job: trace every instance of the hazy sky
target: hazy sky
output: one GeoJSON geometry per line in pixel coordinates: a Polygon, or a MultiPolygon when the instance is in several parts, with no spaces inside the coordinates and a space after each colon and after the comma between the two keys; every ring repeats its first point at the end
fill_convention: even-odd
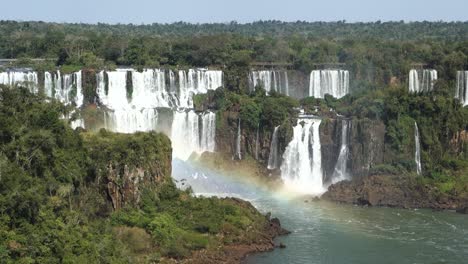
{"type": "Polygon", "coordinates": [[[312,0],[212,0],[125,0],[0,0],[1,4],[0,15],[0,20],[36,20],[60,22],[81,22],[94,23],[98,22],[115,23],[132,23],[136,24],[157,22],[162,23],[179,21],[194,22],[227,22],[235,20],[239,22],[247,22],[272,19],[287,21],[305,20],[310,21],[327,21],[346,20],[350,22],[358,21],[393,20],[418,21],[425,20],[468,21],[468,0],[324,0],[320,1],[312,0]]]}

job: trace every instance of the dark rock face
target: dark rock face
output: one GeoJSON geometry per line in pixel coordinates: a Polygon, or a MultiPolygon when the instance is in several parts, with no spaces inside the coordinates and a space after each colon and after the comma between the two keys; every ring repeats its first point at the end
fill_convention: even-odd
{"type": "Polygon", "coordinates": [[[323,199],[338,202],[354,204],[366,206],[383,206],[407,208],[422,208],[445,209],[457,209],[468,204],[468,200],[458,199],[448,195],[439,193],[434,189],[428,186],[424,186],[416,183],[406,176],[384,175],[373,175],[364,177],[350,181],[346,181],[335,184],[329,187],[328,191],[322,196],[323,199]]]}
{"type": "Polygon", "coordinates": [[[359,177],[369,175],[370,169],[379,164],[383,164],[385,160],[385,124],[381,121],[377,121],[365,119],[363,120],[352,120],[351,125],[350,138],[349,140],[350,158],[349,162],[350,166],[350,174],[354,177],[359,177]]]}
{"type": "Polygon", "coordinates": [[[121,165],[117,164],[109,164],[107,171],[107,191],[115,211],[127,205],[137,206],[140,200],[141,194],[144,188],[148,188],[155,184],[159,184],[166,180],[168,175],[170,176],[170,169],[163,168],[158,161],[152,165],[141,167],[135,167],[130,169],[126,164],[121,165]]]}

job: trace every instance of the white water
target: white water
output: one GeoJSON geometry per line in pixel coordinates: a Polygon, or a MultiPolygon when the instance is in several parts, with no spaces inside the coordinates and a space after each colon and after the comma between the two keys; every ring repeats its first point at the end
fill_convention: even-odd
{"type": "Polygon", "coordinates": [[[236,140],[236,158],[240,160],[242,159],[241,146],[241,121],[239,117],[238,122],[238,130],[236,140]]]}
{"type": "Polygon", "coordinates": [[[216,114],[212,112],[208,112],[201,115],[201,120],[202,128],[200,136],[200,145],[198,151],[200,153],[202,153],[206,151],[210,152],[214,152],[215,150],[215,144],[216,122],[216,114]]]}
{"type": "Polygon", "coordinates": [[[257,126],[256,136],[255,147],[255,159],[258,160],[259,160],[259,154],[258,156],[259,152],[258,154],[259,148],[259,123],[257,126]]]}
{"type": "Polygon", "coordinates": [[[309,96],[312,96],[316,98],[324,98],[325,95],[328,94],[336,98],[341,98],[349,93],[349,72],[346,70],[315,70],[311,72],[310,77],[309,96]]]}
{"type": "Polygon", "coordinates": [[[249,80],[251,91],[254,91],[257,85],[261,85],[265,90],[267,94],[273,91],[287,95],[289,95],[289,84],[287,71],[277,71],[264,70],[260,71],[251,71],[249,75],[249,80]]]}
{"type": "Polygon", "coordinates": [[[120,69],[116,71],[100,72],[97,76],[97,93],[100,101],[108,110],[105,117],[105,127],[113,131],[125,133],[132,133],[137,131],[162,130],[158,125],[158,119],[163,118],[158,116],[159,108],[173,108],[173,117],[171,121],[170,137],[173,143],[173,156],[185,161],[194,153],[201,153],[206,151],[215,152],[216,115],[212,112],[198,114],[189,108],[193,108],[193,95],[216,89],[223,85],[223,71],[214,71],[202,69],[191,69],[187,71],[178,71],[178,79],[172,70],[167,71],[159,69],[146,69],[141,72],[130,69],[120,69]],[[132,83],[133,90],[131,96],[127,96],[127,81],[132,83]],[[108,92],[105,91],[105,73],[108,77],[108,92]],[[129,71],[133,80],[127,80],[129,71]]]}
{"type": "Polygon", "coordinates": [[[84,96],[82,90],[82,75],[81,71],[69,74],[64,74],[62,75],[60,71],[55,72],[44,72],[44,93],[47,97],[54,98],[66,105],[74,103],[76,107],[81,107],[83,103],[84,96]]]}
{"type": "Polygon", "coordinates": [[[278,130],[280,126],[276,126],[278,127],[275,127],[272,137],[270,148],[270,150],[268,164],[267,168],[270,170],[276,169],[279,164],[279,156],[278,151],[279,153],[278,144],[278,130]]]}
{"type": "Polygon", "coordinates": [[[434,88],[434,83],[437,79],[437,71],[432,69],[417,70],[413,69],[412,69],[409,74],[409,92],[414,93],[428,92],[433,90],[434,88]]]}
{"type": "Polygon", "coordinates": [[[344,120],[344,119],[341,121],[342,125],[342,129],[341,144],[340,151],[334,171],[332,178],[331,184],[333,184],[343,180],[349,179],[349,176],[347,170],[349,155],[348,136],[350,127],[350,121],[348,120],[344,120]]]}
{"type": "Polygon", "coordinates": [[[419,131],[416,121],[415,124],[415,156],[416,170],[418,175],[420,175],[422,172],[421,158],[420,147],[420,138],[419,131]]]}
{"type": "Polygon", "coordinates": [[[21,85],[27,88],[30,92],[35,93],[39,92],[38,91],[38,76],[36,72],[28,71],[10,71],[6,72],[0,72],[0,84],[8,85],[10,86],[21,85]]]}
{"type": "Polygon", "coordinates": [[[463,106],[468,106],[468,71],[458,71],[457,74],[457,87],[455,95],[455,98],[458,99],[463,106]]]}
{"type": "Polygon", "coordinates": [[[323,185],[321,159],[321,147],[319,131],[321,120],[319,119],[298,119],[297,124],[293,129],[293,138],[287,147],[283,156],[283,161],[281,167],[281,177],[287,187],[295,191],[306,194],[321,195],[325,190],[323,185]]]}

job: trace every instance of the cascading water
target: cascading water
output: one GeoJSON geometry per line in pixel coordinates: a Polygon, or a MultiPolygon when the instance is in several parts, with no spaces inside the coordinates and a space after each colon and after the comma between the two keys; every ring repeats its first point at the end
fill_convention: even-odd
{"type": "Polygon", "coordinates": [[[421,157],[420,142],[420,138],[419,131],[416,121],[415,123],[415,130],[414,134],[415,140],[415,155],[416,171],[419,176],[422,172],[421,157]]]}
{"type": "Polygon", "coordinates": [[[213,152],[215,151],[215,129],[216,117],[214,113],[210,112],[205,113],[200,116],[193,111],[175,111],[173,119],[171,137],[173,144],[173,153],[175,157],[186,161],[192,153],[202,153],[206,151],[213,152]]]}
{"type": "Polygon", "coordinates": [[[278,145],[278,131],[280,126],[276,126],[278,127],[275,127],[272,137],[270,148],[270,152],[269,157],[268,164],[267,168],[270,170],[276,169],[278,166],[280,162],[278,152],[279,152],[278,145]]]}
{"type": "Polygon", "coordinates": [[[64,74],[62,75],[60,71],[55,72],[44,72],[44,91],[45,95],[51,98],[54,98],[66,105],[74,103],[76,107],[81,107],[83,103],[84,96],[82,90],[82,75],[81,71],[69,74],[64,74]]]}
{"type": "Polygon", "coordinates": [[[215,143],[216,121],[216,114],[212,112],[207,112],[201,116],[202,124],[202,130],[200,136],[201,137],[200,141],[200,145],[198,151],[200,153],[202,153],[206,151],[210,152],[214,152],[215,150],[215,143]]]}
{"type": "Polygon", "coordinates": [[[337,183],[337,182],[348,179],[349,177],[347,170],[349,155],[348,136],[350,127],[350,121],[348,120],[343,119],[341,122],[342,126],[342,131],[340,152],[336,163],[331,182],[331,184],[337,183]]]}
{"type": "Polygon", "coordinates": [[[289,84],[287,71],[277,71],[263,70],[261,71],[251,71],[249,75],[249,82],[251,91],[254,91],[257,85],[261,85],[265,90],[267,94],[272,91],[275,91],[282,94],[289,95],[289,84]]]}
{"type": "Polygon", "coordinates": [[[417,70],[413,69],[411,69],[409,75],[409,92],[414,93],[428,92],[433,90],[434,88],[434,83],[437,79],[437,71],[432,69],[417,70]]]}
{"type": "Polygon", "coordinates": [[[178,73],[179,75],[179,103],[178,107],[187,108],[193,108],[193,95],[206,93],[210,90],[215,90],[223,85],[223,75],[222,71],[217,71],[202,69],[191,69],[187,71],[180,70],[178,73]]]}
{"type": "Polygon", "coordinates": [[[298,119],[297,124],[293,129],[293,138],[286,148],[285,152],[283,156],[283,161],[281,167],[281,177],[287,187],[295,191],[306,194],[321,195],[325,190],[323,185],[321,159],[321,147],[319,131],[321,120],[319,119],[298,119]]]}
{"type": "Polygon", "coordinates": [[[38,91],[38,76],[36,72],[30,71],[9,71],[5,72],[0,72],[0,84],[8,85],[10,86],[21,85],[27,88],[30,92],[35,93],[39,92],[38,91]]]}
{"type": "Polygon", "coordinates": [[[238,128],[236,140],[236,157],[239,161],[240,160],[242,159],[241,146],[241,121],[239,117],[238,122],[238,128]]]}
{"type": "Polygon", "coordinates": [[[458,99],[463,106],[468,106],[468,71],[458,71],[457,74],[457,88],[455,94],[455,98],[458,99]]]}
{"type": "Polygon", "coordinates": [[[311,72],[310,77],[309,96],[312,96],[316,98],[324,98],[325,95],[328,94],[336,98],[340,98],[344,96],[349,93],[349,72],[345,70],[315,70],[311,72]]]}
{"type": "Polygon", "coordinates": [[[256,133],[255,149],[255,159],[258,160],[259,160],[259,154],[258,156],[259,152],[258,154],[259,148],[259,130],[260,126],[258,123],[256,133]]]}

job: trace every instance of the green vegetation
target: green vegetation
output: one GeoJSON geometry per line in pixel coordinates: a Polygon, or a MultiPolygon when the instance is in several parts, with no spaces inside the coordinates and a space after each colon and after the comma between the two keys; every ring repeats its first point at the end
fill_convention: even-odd
{"type": "MultiPolygon", "coordinates": [[[[148,67],[199,67],[216,66],[223,67],[225,74],[226,88],[233,91],[247,91],[247,73],[252,62],[278,62],[291,64],[293,69],[309,74],[310,70],[337,63],[350,70],[352,81],[351,85],[354,92],[370,89],[380,89],[389,84],[405,83],[408,71],[415,64],[421,64],[438,70],[439,79],[454,80],[456,71],[468,67],[468,22],[449,23],[437,22],[427,22],[405,23],[401,22],[347,23],[343,21],[326,23],[322,22],[309,23],[300,21],[291,23],[275,21],[261,21],[249,24],[204,24],[196,25],[185,23],[141,25],[113,25],[61,24],[38,22],[26,22],[0,21],[0,58],[23,58],[20,63],[24,64],[30,58],[52,58],[56,64],[67,70],[82,68],[112,68],[116,65],[131,65],[137,68],[148,67]]],[[[46,62],[42,68],[50,68],[50,62],[46,62]]]]}
{"type": "Polygon", "coordinates": [[[31,94],[25,89],[0,86],[0,174],[0,258],[2,263],[138,263],[157,262],[167,257],[180,258],[190,256],[192,250],[204,249],[217,250],[224,244],[249,243],[258,238],[258,233],[263,231],[267,222],[251,205],[237,200],[193,197],[189,191],[179,191],[170,179],[170,141],[166,136],[154,132],[129,135],[111,133],[103,130],[96,134],[82,133],[72,130],[65,120],[59,118],[69,110],[54,100],[47,103],[44,97],[31,94]],[[127,174],[138,168],[145,168],[144,177],[158,177],[166,180],[151,181],[138,185],[139,199],[135,204],[128,203],[119,211],[112,210],[110,198],[115,198],[117,194],[109,192],[111,183],[128,196],[131,190],[124,182],[127,174]],[[111,171],[121,176],[115,178],[111,171]]]}

